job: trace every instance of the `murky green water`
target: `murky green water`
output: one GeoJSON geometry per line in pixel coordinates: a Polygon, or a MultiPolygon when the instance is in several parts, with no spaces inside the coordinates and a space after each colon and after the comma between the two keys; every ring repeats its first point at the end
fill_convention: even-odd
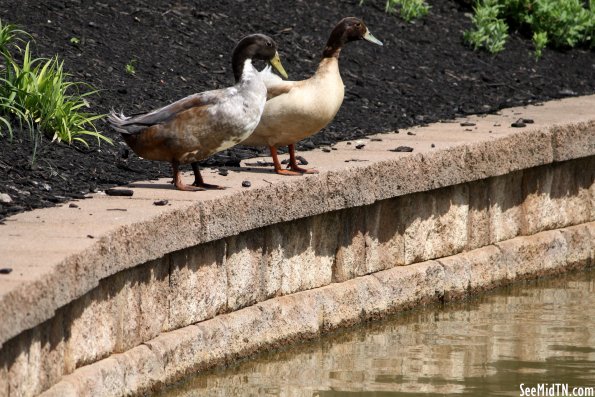
{"type": "Polygon", "coordinates": [[[571,393],[574,386],[595,387],[595,268],[553,279],[522,283],[493,291],[469,301],[433,307],[339,333],[280,352],[263,354],[230,368],[196,376],[166,391],[159,397],[220,396],[432,396],[453,394],[483,396],[521,396],[519,385],[535,386],[539,383],[568,383],[571,393]]]}

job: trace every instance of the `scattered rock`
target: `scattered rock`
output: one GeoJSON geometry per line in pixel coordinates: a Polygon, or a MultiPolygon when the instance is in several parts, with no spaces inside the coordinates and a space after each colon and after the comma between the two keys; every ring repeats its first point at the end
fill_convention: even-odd
{"type": "Polygon", "coordinates": [[[218,174],[222,176],[227,176],[228,174],[228,170],[224,169],[219,169],[218,174]]]}
{"type": "Polygon", "coordinates": [[[70,203],[69,206],[69,208],[79,208],[79,207],[78,205],[74,203],[70,203]]]}
{"type": "Polygon", "coordinates": [[[435,144],[433,142],[431,145],[431,148],[435,148],[435,144]]]}
{"type": "Polygon", "coordinates": [[[460,126],[465,127],[469,127],[477,125],[475,124],[477,123],[469,122],[462,122],[461,121],[460,126]]]}
{"type": "Polygon", "coordinates": [[[407,135],[411,135],[412,136],[416,135],[416,134],[410,131],[409,132],[408,130],[407,135]]]}
{"type": "Polygon", "coordinates": [[[247,180],[246,180],[242,182],[242,187],[247,187],[245,188],[251,187],[251,182],[247,180]]]}
{"type": "Polygon", "coordinates": [[[0,203],[7,204],[11,203],[13,201],[10,195],[5,193],[0,193],[0,203]]]}
{"type": "Polygon", "coordinates": [[[389,151],[394,152],[412,152],[414,149],[412,147],[406,146],[400,146],[394,149],[390,149],[389,151]]]}
{"type": "Polygon", "coordinates": [[[96,238],[94,236],[89,234],[90,235],[85,236],[88,238],[93,239],[96,238]]]}
{"type": "Polygon", "coordinates": [[[514,121],[511,125],[511,127],[516,128],[521,128],[526,127],[526,124],[524,123],[522,117],[515,122],[514,121]]]}
{"type": "Polygon", "coordinates": [[[155,200],[153,204],[156,206],[164,206],[168,204],[168,200],[157,200],[156,202],[155,200]]]}
{"type": "Polygon", "coordinates": [[[533,119],[523,118],[522,121],[526,124],[533,124],[534,122],[534,120],[533,119]]]}
{"type": "Polygon", "coordinates": [[[359,144],[355,146],[357,150],[358,149],[361,149],[365,147],[365,144],[359,144]]]}
{"type": "Polygon", "coordinates": [[[300,156],[296,156],[296,159],[300,165],[308,165],[308,162],[304,157],[300,156]]]}
{"type": "Polygon", "coordinates": [[[377,142],[381,142],[383,140],[380,138],[372,138],[369,140],[377,142]]]}
{"type": "Polygon", "coordinates": [[[331,151],[331,149],[327,148],[322,148],[322,151],[326,153],[332,152],[331,151]]]}
{"type": "Polygon", "coordinates": [[[10,274],[13,270],[12,268],[0,268],[0,274],[10,274]]]}
{"type": "Polygon", "coordinates": [[[106,194],[110,196],[124,196],[128,197],[133,196],[134,192],[130,189],[124,189],[110,188],[105,191],[106,194]]]}

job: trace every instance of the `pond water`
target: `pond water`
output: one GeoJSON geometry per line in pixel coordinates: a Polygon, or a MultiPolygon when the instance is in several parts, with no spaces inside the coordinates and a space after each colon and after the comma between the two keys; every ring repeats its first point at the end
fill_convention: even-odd
{"type": "Polygon", "coordinates": [[[462,302],[437,305],[329,335],[282,351],[264,353],[231,367],[208,372],[186,380],[157,395],[163,397],[218,396],[437,396],[442,395],[521,396],[520,384],[530,388],[544,382],[550,390],[555,383],[568,384],[570,394],[574,387],[595,387],[595,268],[549,279],[513,284],[462,302]]]}

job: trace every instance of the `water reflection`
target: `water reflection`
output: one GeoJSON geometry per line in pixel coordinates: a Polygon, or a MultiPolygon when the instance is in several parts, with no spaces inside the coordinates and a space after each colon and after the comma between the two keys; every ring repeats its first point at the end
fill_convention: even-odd
{"type": "Polygon", "coordinates": [[[201,375],[186,381],[159,395],[164,397],[219,396],[391,396],[460,394],[467,395],[520,396],[519,385],[534,386],[539,383],[566,383],[570,386],[595,386],[595,269],[558,278],[519,284],[497,290],[470,301],[429,308],[329,336],[285,351],[264,354],[233,367],[201,375]]]}

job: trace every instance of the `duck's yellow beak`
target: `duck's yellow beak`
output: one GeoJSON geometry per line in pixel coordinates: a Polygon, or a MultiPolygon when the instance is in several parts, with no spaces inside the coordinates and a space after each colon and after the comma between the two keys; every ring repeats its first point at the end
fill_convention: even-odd
{"type": "Polygon", "coordinates": [[[363,39],[375,44],[382,46],[383,44],[383,43],[372,35],[369,31],[370,30],[366,30],[366,32],[363,37],[363,39]]]}
{"type": "Polygon", "coordinates": [[[277,72],[287,80],[288,76],[283,66],[282,66],[278,52],[276,52],[274,57],[269,60],[270,64],[274,67],[277,72]]]}

